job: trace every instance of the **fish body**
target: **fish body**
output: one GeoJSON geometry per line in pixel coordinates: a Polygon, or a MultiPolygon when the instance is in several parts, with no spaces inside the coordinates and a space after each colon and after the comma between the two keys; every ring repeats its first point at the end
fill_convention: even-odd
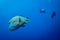
{"type": "Polygon", "coordinates": [[[56,15],[56,12],[54,10],[51,16],[52,20],[56,15]]]}
{"type": "Polygon", "coordinates": [[[21,16],[17,16],[13,17],[8,23],[9,23],[9,30],[11,30],[12,31],[17,29],[21,27],[25,24],[29,22],[29,19],[25,17],[21,16]]]}

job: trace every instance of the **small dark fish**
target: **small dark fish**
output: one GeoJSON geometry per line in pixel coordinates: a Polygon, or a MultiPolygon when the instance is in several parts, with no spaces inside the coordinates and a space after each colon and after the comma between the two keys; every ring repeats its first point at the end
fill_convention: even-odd
{"type": "Polygon", "coordinates": [[[45,13],[46,12],[45,9],[40,9],[40,13],[45,13]]]}
{"type": "Polygon", "coordinates": [[[56,15],[56,12],[54,10],[51,16],[52,20],[56,15]]]}

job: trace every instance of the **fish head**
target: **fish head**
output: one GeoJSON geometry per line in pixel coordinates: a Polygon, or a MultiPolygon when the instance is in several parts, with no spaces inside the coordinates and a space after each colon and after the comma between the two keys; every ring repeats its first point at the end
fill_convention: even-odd
{"type": "Polygon", "coordinates": [[[15,22],[16,23],[13,23],[9,24],[9,30],[12,31],[13,31],[19,28],[21,26],[19,24],[15,22]]]}

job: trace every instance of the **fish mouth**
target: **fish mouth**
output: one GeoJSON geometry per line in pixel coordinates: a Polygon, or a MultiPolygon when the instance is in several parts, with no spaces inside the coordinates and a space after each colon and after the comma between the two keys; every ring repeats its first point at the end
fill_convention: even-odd
{"type": "Polygon", "coordinates": [[[15,28],[9,28],[10,31],[14,31],[18,29],[19,27],[15,28]]]}
{"type": "Polygon", "coordinates": [[[14,31],[16,29],[9,29],[10,31],[14,31]]]}
{"type": "Polygon", "coordinates": [[[13,27],[15,26],[10,26],[9,29],[10,31],[14,31],[16,28],[13,27]]]}
{"type": "Polygon", "coordinates": [[[14,26],[10,26],[9,29],[10,31],[14,31],[20,28],[21,27],[23,26],[18,24],[14,26]]]}

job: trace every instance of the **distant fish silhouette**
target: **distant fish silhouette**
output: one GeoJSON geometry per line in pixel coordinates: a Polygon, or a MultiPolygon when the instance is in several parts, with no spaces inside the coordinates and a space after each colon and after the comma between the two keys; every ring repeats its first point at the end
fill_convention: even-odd
{"type": "Polygon", "coordinates": [[[51,16],[52,20],[56,15],[56,12],[54,10],[51,16]]]}
{"type": "Polygon", "coordinates": [[[44,9],[40,9],[40,13],[45,13],[47,11],[44,9]]]}

